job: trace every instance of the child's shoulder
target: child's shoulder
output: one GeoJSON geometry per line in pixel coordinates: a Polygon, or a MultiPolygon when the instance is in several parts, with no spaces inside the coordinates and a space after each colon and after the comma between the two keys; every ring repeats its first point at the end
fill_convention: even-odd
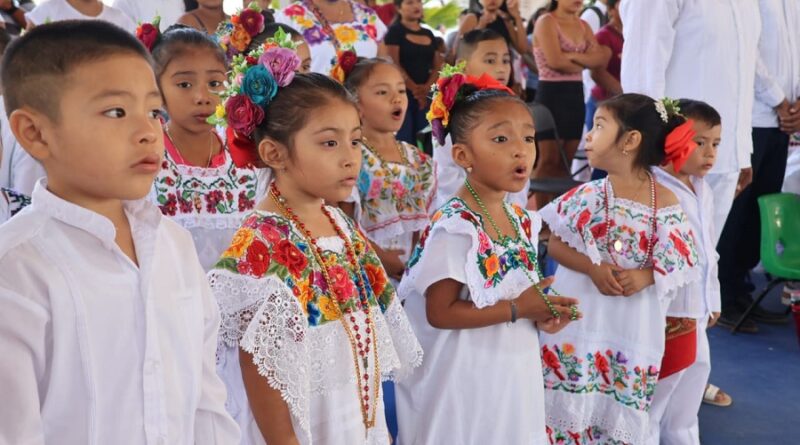
{"type": "Polygon", "coordinates": [[[431,217],[431,226],[441,225],[450,222],[451,220],[464,221],[477,228],[481,228],[480,216],[472,211],[461,198],[453,197],[437,210],[431,217]]]}

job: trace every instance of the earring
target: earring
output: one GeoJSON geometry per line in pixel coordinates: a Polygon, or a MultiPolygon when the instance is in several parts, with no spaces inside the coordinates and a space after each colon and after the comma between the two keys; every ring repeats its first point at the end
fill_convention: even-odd
{"type": "Polygon", "coordinates": [[[471,167],[467,167],[466,170],[469,174],[470,173],[473,171],[473,167],[469,166],[471,167]]]}
{"type": "Polygon", "coordinates": [[[628,155],[628,153],[627,149],[623,149],[622,152],[623,155],[626,156],[628,155]]]}

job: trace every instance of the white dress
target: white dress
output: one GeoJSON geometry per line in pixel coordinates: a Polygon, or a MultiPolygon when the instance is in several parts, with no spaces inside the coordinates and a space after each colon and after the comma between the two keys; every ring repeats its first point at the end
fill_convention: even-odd
{"type": "Polygon", "coordinates": [[[206,272],[212,268],[228,245],[245,216],[265,194],[265,185],[257,169],[236,167],[227,151],[220,153],[216,158],[225,158],[217,165],[209,168],[193,166],[180,163],[172,156],[171,143],[165,135],[166,150],[161,169],[155,178],[151,198],[159,207],[164,215],[170,217],[191,232],[201,264],[206,272]]]}
{"type": "MultiPolygon", "coordinates": [[[[551,439],[566,444],[623,443],[635,445],[643,443],[648,431],[648,411],[655,388],[664,349],[667,306],[685,285],[697,286],[701,275],[693,232],[686,215],[678,204],[658,209],[656,239],[652,262],[655,284],[629,297],[610,297],[601,294],[588,276],[563,266],[557,269],[554,286],[561,294],[579,298],[584,318],[553,335],[542,333],[540,337],[544,370],[548,432],[551,439]]],[[[604,179],[582,185],[561,196],[540,211],[541,217],[561,240],[596,264],[617,262],[624,269],[635,269],[645,260],[653,212],[649,206],[613,196],[613,190],[608,183],[611,228],[606,225],[604,179]],[[611,258],[607,245],[620,240],[623,248],[611,258]]]]}
{"type": "Polygon", "coordinates": [[[357,187],[360,200],[359,224],[369,239],[383,249],[403,250],[402,260],[407,261],[413,247],[413,233],[422,231],[428,225],[430,208],[436,191],[436,168],[433,160],[415,147],[403,142],[401,145],[409,164],[384,162],[365,146],[362,146],[362,165],[357,187]]]}
{"type": "MultiPolygon", "coordinates": [[[[364,427],[354,365],[355,357],[344,324],[354,333],[354,326],[364,326],[364,312],[355,312],[356,323],[340,318],[335,307],[350,307],[358,297],[353,275],[342,265],[347,264],[343,242],[339,237],[317,238],[333,282],[331,291],[301,232],[285,218],[274,213],[258,211],[247,217],[220,261],[209,274],[212,289],[219,303],[222,319],[217,366],[228,390],[227,408],[242,429],[245,444],[264,444],[263,438],[255,422],[243,384],[239,361],[239,348],[251,354],[260,374],[268,379],[270,386],[280,391],[290,410],[294,430],[300,444],[388,445],[389,439],[381,394],[376,397],[374,352],[367,353],[370,401],[377,400],[375,426],[367,431],[364,427]],[[336,295],[337,304],[329,295],[336,295]]],[[[422,352],[393,288],[374,253],[340,210],[328,207],[353,244],[361,266],[360,277],[367,279],[376,338],[380,381],[399,378],[421,363],[422,352]]]]}
{"type": "Polygon", "coordinates": [[[34,25],[39,25],[51,22],[67,20],[102,20],[113,24],[129,32],[134,33],[136,29],[136,23],[124,13],[118,9],[104,4],[100,14],[96,16],[88,16],[83,14],[74,7],[66,0],[47,0],[38,4],[34,9],[25,14],[26,20],[34,25]]]}
{"type": "Polygon", "coordinates": [[[443,330],[432,327],[426,319],[425,292],[430,285],[445,279],[452,279],[464,284],[460,298],[472,302],[479,308],[490,306],[501,300],[513,299],[533,284],[524,269],[534,278],[533,266],[536,256],[535,246],[541,224],[537,215],[514,206],[513,211],[523,239],[493,242],[481,227],[480,216],[469,210],[461,199],[453,198],[434,215],[430,228],[424,232],[409,263],[410,267],[399,288],[409,319],[426,354],[426,361],[410,377],[396,385],[396,399],[399,428],[398,443],[402,445],[429,445],[452,444],[464,445],[509,444],[543,445],[547,443],[545,434],[543,386],[541,378],[541,362],[536,352],[539,345],[535,324],[527,319],[476,329],[443,330]]]}
{"type": "MultiPolygon", "coordinates": [[[[447,134],[444,145],[439,145],[435,137],[433,143],[433,159],[437,167],[437,188],[434,203],[432,210],[436,210],[448,202],[458,191],[465,181],[466,177],[466,172],[463,168],[456,164],[452,156],[452,142],[451,135],[447,134]]],[[[528,187],[526,186],[522,191],[506,194],[506,201],[526,209],[528,198],[528,187]]]]}

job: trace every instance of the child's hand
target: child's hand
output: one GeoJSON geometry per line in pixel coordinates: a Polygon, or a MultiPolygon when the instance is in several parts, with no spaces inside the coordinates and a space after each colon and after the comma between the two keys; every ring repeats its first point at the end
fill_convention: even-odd
{"type": "Polygon", "coordinates": [[[560,317],[562,318],[551,318],[543,322],[535,322],[537,329],[546,333],[550,334],[554,334],[558,332],[568,325],[572,321],[568,318],[560,317]]]}
{"type": "Polygon", "coordinates": [[[636,269],[624,270],[616,274],[617,281],[623,288],[623,295],[627,297],[637,293],[649,286],[654,284],[653,270],[649,268],[640,270],[636,269]]]}
{"type": "Polygon", "coordinates": [[[612,296],[621,296],[624,292],[624,288],[619,282],[616,274],[624,270],[614,264],[602,263],[599,265],[593,266],[590,271],[590,277],[594,284],[603,295],[612,296]]]}
{"type": "Polygon", "coordinates": [[[381,258],[381,261],[388,276],[400,280],[405,270],[405,264],[399,257],[405,253],[401,250],[385,250],[381,258]]]}
{"type": "MultiPolygon", "coordinates": [[[[539,322],[545,322],[550,319],[554,318],[539,289],[545,289],[551,285],[553,281],[553,277],[548,277],[539,282],[537,286],[532,286],[520,295],[516,300],[519,318],[527,318],[539,322]]],[[[579,301],[574,298],[559,296],[547,296],[556,311],[562,316],[555,319],[556,324],[560,320],[569,319],[573,312],[572,306],[577,306],[579,301]]]]}
{"type": "Polygon", "coordinates": [[[707,327],[708,328],[710,328],[715,326],[721,314],[720,312],[712,312],[711,317],[710,315],[707,327]]]}

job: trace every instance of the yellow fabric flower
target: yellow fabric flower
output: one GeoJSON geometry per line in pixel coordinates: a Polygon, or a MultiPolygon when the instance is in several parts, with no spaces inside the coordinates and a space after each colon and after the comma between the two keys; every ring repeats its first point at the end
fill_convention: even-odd
{"type": "Polygon", "coordinates": [[[237,258],[241,257],[252,242],[254,238],[254,233],[251,229],[245,228],[241,228],[235,233],[230,245],[223,254],[224,257],[228,257],[237,258]]]}
{"type": "Polygon", "coordinates": [[[431,107],[426,116],[429,121],[433,121],[433,120],[438,118],[442,119],[442,125],[446,128],[449,122],[449,111],[445,106],[443,102],[443,97],[441,94],[437,94],[431,104],[431,107]]]}
{"type": "Polygon", "coordinates": [[[334,33],[338,41],[343,45],[351,45],[355,43],[358,38],[358,34],[352,27],[348,26],[341,26],[335,29],[334,33]]]}
{"type": "Polygon", "coordinates": [[[226,114],[225,108],[223,104],[217,104],[216,108],[215,109],[215,114],[217,118],[222,119],[225,117],[225,112],[226,114]]]}
{"type": "Polygon", "coordinates": [[[318,305],[322,313],[326,319],[331,321],[339,319],[339,312],[336,307],[334,302],[329,297],[323,296],[318,299],[318,305]]]}

